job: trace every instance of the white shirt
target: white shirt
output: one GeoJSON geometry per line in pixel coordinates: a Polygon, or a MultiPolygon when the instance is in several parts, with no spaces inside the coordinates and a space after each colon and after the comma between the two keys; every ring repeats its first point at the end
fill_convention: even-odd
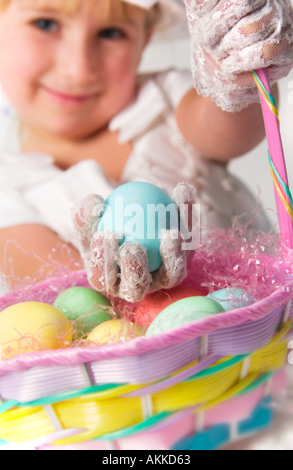
{"type": "MultiPolygon", "coordinates": [[[[256,205],[255,200],[241,182],[227,172],[226,167],[204,158],[185,141],[177,127],[174,112],[181,99],[192,87],[192,79],[189,71],[170,71],[144,77],[136,100],[125,109],[110,122],[110,130],[118,131],[120,142],[133,141],[133,151],[128,160],[123,172],[120,183],[132,181],[145,181],[158,185],[171,195],[176,184],[183,181],[191,183],[197,188],[198,202],[201,206],[202,225],[214,225],[224,228],[229,227],[233,218],[245,212],[252,212],[256,205]]],[[[16,113],[3,97],[0,101],[0,228],[22,224],[33,223],[46,225],[66,241],[76,245],[73,228],[71,210],[75,203],[91,193],[96,193],[106,198],[117,184],[108,180],[99,164],[93,160],[84,160],[64,172],[55,166],[52,157],[48,155],[20,153],[19,121],[16,113]]],[[[267,229],[266,219],[260,220],[261,228],[267,229]]]]}

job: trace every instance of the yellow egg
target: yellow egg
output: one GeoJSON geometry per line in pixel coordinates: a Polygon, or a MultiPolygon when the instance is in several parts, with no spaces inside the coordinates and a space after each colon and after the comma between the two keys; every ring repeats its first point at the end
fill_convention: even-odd
{"type": "Polygon", "coordinates": [[[87,346],[98,344],[116,343],[123,342],[133,339],[139,336],[144,336],[145,332],[142,328],[129,321],[121,319],[113,319],[105,322],[96,327],[89,335],[85,344],[87,346]]]}
{"type": "Polygon", "coordinates": [[[68,347],[72,341],[71,326],[69,322],[65,316],[55,308],[47,304],[36,302],[24,302],[8,307],[0,313],[0,358],[5,359],[19,354],[43,350],[56,349],[62,349],[68,347]]]}

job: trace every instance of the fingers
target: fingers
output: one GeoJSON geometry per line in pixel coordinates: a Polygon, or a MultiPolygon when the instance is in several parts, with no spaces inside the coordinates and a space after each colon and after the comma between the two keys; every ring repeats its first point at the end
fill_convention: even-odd
{"type": "Polygon", "coordinates": [[[193,221],[193,208],[196,203],[197,197],[196,190],[194,186],[190,184],[182,182],[177,185],[174,190],[172,196],[175,203],[176,204],[180,214],[180,227],[182,228],[182,232],[188,230],[190,231],[192,229],[193,221]]]}
{"type": "MultiPolygon", "coordinates": [[[[281,60],[284,64],[293,62],[293,49],[292,45],[293,41],[293,29],[290,33],[291,39],[288,35],[279,41],[268,41],[263,44],[262,52],[265,62],[270,63],[274,61],[276,57],[279,57],[279,63],[281,60]]],[[[292,25],[293,28],[293,22],[292,25]]]]}
{"type": "Polygon", "coordinates": [[[104,199],[96,194],[90,194],[84,199],[80,201],[73,207],[72,212],[72,217],[75,229],[80,242],[82,251],[84,252],[88,250],[90,245],[90,241],[95,230],[102,213],[104,210],[104,199]]]}
{"type": "Polygon", "coordinates": [[[149,291],[152,279],[151,275],[149,271],[148,260],[146,250],[139,244],[126,243],[122,245],[119,254],[119,261],[121,273],[119,296],[128,301],[133,303],[141,301],[149,291]]]}
{"type": "Polygon", "coordinates": [[[100,196],[96,194],[91,194],[76,204],[73,209],[73,219],[76,226],[78,230],[82,230],[84,227],[86,228],[98,219],[101,215],[104,210],[104,199],[100,196]]]}
{"type": "MultiPolygon", "coordinates": [[[[244,49],[254,45],[263,44],[263,53],[261,57],[264,62],[271,62],[276,60],[284,54],[289,54],[292,49],[293,35],[292,31],[293,25],[293,15],[289,0],[284,0],[280,3],[275,1],[259,0],[250,1],[238,0],[233,2],[229,2],[222,0],[212,12],[199,22],[195,27],[194,35],[197,42],[201,47],[205,49],[204,55],[212,54],[213,60],[230,58],[232,62],[233,53],[238,54],[240,50],[246,55],[248,63],[253,55],[253,49],[244,49]]],[[[228,73],[227,69],[229,62],[224,61],[222,71],[228,73]]]]}
{"type": "Polygon", "coordinates": [[[183,204],[195,204],[197,199],[196,189],[193,185],[183,182],[181,182],[174,188],[172,196],[173,200],[177,206],[178,207],[183,204]]]}
{"type": "Polygon", "coordinates": [[[214,49],[218,45],[219,45],[229,31],[235,27],[243,18],[246,18],[266,5],[267,1],[265,0],[220,0],[212,9],[209,7],[201,10],[202,15],[201,16],[200,21],[193,25],[196,29],[194,33],[197,41],[202,48],[214,49]]]}
{"type": "Polygon", "coordinates": [[[273,40],[277,33],[280,23],[274,7],[273,6],[264,14],[261,10],[250,17],[246,17],[237,23],[237,27],[231,29],[217,46],[216,49],[216,55],[223,59],[227,57],[235,51],[243,50],[248,47],[265,41],[269,39],[273,40]]]}
{"type": "MultiPolygon", "coordinates": [[[[196,204],[197,200],[197,194],[194,186],[186,183],[179,183],[176,187],[173,192],[173,199],[177,206],[179,210],[180,218],[180,230],[181,238],[185,240],[192,239],[193,245],[192,243],[193,249],[196,249],[199,243],[200,221],[200,207],[196,204]]],[[[183,250],[187,245],[183,243],[183,250]]]]}
{"type": "Polygon", "coordinates": [[[272,84],[273,83],[276,82],[281,79],[288,76],[292,69],[292,64],[287,64],[289,65],[275,66],[270,66],[266,71],[268,78],[272,84]]]}
{"type": "Polygon", "coordinates": [[[247,17],[243,23],[244,24],[239,24],[239,29],[242,35],[246,37],[254,37],[256,41],[262,38],[264,34],[268,37],[276,30],[278,21],[277,22],[276,10],[273,4],[267,4],[265,14],[260,10],[252,16],[252,21],[247,17]],[[264,29],[264,24],[268,26],[264,29]]]}
{"type": "Polygon", "coordinates": [[[250,104],[259,102],[259,96],[251,72],[256,69],[265,68],[272,83],[288,75],[293,66],[293,13],[291,0],[223,0],[215,1],[185,0],[191,40],[193,59],[192,69],[194,86],[199,94],[210,98],[225,111],[232,112],[240,111],[250,104]]]}
{"type": "Polygon", "coordinates": [[[292,46],[293,42],[293,36],[291,45],[286,37],[278,42],[269,40],[267,42],[259,43],[233,53],[228,57],[222,61],[222,71],[223,75],[230,75],[232,74],[236,76],[244,72],[250,71],[262,68],[267,68],[271,66],[275,67],[280,67],[280,74],[277,78],[282,78],[283,74],[282,67],[286,66],[290,70],[293,64],[293,50],[292,46]]]}
{"type": "Polygon", "coordinates": [[[91,244],[87,270],[89,283],[94,289],[101,292],[105,292],[110,295],[117,296],[119,292],[119,270],[118,263],[119,241],[114,233],[100,232],[96,232],[91,244]]]}
{"type": "Polygon", "coordinates": [[[220,0],[184,0],[186,6],[187,12],[191,13],[193,18],[200,18],[204,15],[212,11],[220,2],[220,0]]]}
{"type": "Polygon", "coordinates": [[[129,302],[133,303],[140,302],[149,292],[163,288],[171,288],[181,283],[187,274],[187,262],[189,252],[183,250],[183,240],[178,230],[169,230],[165,232],[160,249],[162,260],[162,267],[152,275],[149,271],[148,259],[146,249],[139,244],[126,243],[119,247],[119,242],[113,233],[99,232],[96,233],[91,244],[89,257],[87,265],[88,280],[90,284],[95,290],[106,293],[112,296],[119,297],[129,302]]]}
{"type": "Polygon", "coordinates": [[[114,233],[106,232],[97,232],[91,244],[90,255],[87,270],[89,283],[94,289],[112,296],[119,297],[129,302],[135,303],[141,301],[149,291],[152,278],[149,272],[148,261],[146,250],[139,244],[124,243],[120,248],[119,241],[114,233]]]}
{"type": "Polygon", "coordinates": [[[182,243],[183,241],[179,231],[175,230],[165,231],[164,237],[161,242],[160,252],[162,259],[162,265],[157,272],[153,273],[153,281],[151,287],[151,291],[158,290],[164,288],[168,289],[174,287],[182,282],[187,275],[187,268],[188,252],[182,249],[182,243]]]}

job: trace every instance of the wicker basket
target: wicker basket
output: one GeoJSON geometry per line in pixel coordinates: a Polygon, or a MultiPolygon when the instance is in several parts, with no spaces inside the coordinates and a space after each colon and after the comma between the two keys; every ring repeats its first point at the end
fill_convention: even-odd
{"type": "MultiPolygon", "coordinates": [[[[236,435],[241,436],[270,425],[273,418],[269,399],[284,390],[286,383],[284,373],[288,342],[293,319],[293,279],[290,275],[284,284],[265,297],[251,305],[203,319],[156,336],[138,338],[128,342],[94,348],[79,348],[24,354],[0,362],[0,435],[4,447],[10,443],[18,448],[45,449],[132,449],[165,450],[214,449],[226,443],[236,435]]],[[[23,301],[38,301],[52,304],[60,291],[72,286],[87,286],[86,272],[80,271],[42,282],[8,294],[0,298],[0,311],[13,304],[23,301]]],[[[273,259],[264,263],[263,271],[264,275],[277,260],[273,259]]]]}

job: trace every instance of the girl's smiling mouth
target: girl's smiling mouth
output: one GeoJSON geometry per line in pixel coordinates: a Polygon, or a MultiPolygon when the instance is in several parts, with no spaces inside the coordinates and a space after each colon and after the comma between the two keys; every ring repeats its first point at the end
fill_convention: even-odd
{"type": "Polygon", "coordinates": [[[74,104],[79,105],[77,104],[82,104],[96,96],[97,96],[98,93],[76,94],[71,94],[62,92],[43,85],[43,89],[54,99],[58,102],[63,103],[74,104]]]}

